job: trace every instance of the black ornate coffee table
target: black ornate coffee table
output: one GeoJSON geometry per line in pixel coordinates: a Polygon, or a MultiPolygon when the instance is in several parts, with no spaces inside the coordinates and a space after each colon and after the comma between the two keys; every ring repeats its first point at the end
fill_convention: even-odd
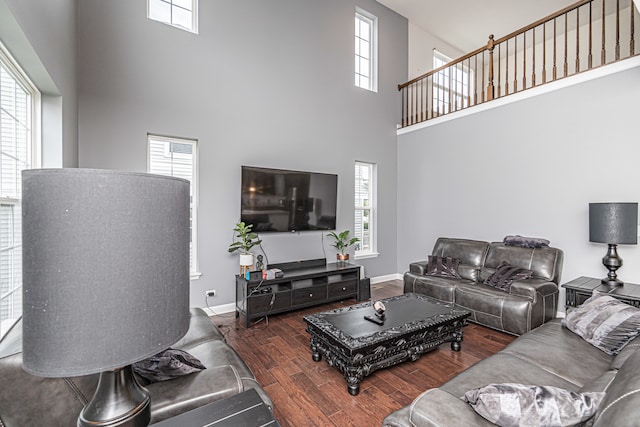
{"type": "Polygon", "coordinates": [[[374,315],[373,303],[369,302],[306,316],[307,330],[311,335],[310,345],[314,362],[320,361],[323,354],[330,366],[336,367],[343,373],[348,384],[348,392],[352,395],[357,395],[363,378],[377,370],[395,365],[409,359],[415,361],[424,353],[434,349],[443,342],[451,342],[451,348],[455,351],[460,351],[463,337],[462,328],[467,325],[467,319],[472,313],[449,304],[444,304],[420,294],[409,293],[381,300],[386,306],[385,320],[382,326],[364,319],[364,315],[374,315]]]}

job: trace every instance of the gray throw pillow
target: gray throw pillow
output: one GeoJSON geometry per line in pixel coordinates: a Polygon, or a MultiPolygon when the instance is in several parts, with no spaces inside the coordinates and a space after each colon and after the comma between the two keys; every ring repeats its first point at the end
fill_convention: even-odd
{"type": "Polygon", "coordinates": [[[600,403],[604,398],[605,392],[593,392],[579,393],[550,386],[538,386],[507,383],[503,384],[492,384],[465,392],[465,399],[479,415],[491,422],[500,426],[571,426],[584,422],[593,416],[596,412],[600,403]]]}
{"type": "Polygon", "coordinates": [[[182,350],[169,348],[147,359],[134,363],[132,367],[135,373],[146,380],[150,383],[164,381],[197,372],[207,368],[198,359],[187,352],[182,350]]]}
{"type": "Polygon", "coordinates": [[[514,281],[523,280],[531,277],[533,273],[531,270],[515,267],[506,262],[502,261],[498,266],[495,272],[486,279],[485,278],[484,284],[508,292],[511,286],[514,281]]]}
{"type": "Polygon", "coordinates": [[[458,272],[458,267],[460,263],[460,260],[456,258],[448,257],[435,256],[429,255],[427,262],[426,275],[442,277],[457,278],[461,277],[458,272]]]}
{"type": "Polygon", "coordinates": [[[550,241],[543,238],[528,237],[517,235],[510,235],[503,238],[503,243],[508,246],[517,246],[527,248],[538,248],[549,247],[550,241]]]}
{"type": "Polygon", "coordinates": [[[578,307],[573,310],[562,320],[562,324],[591,344],[610,355],[618,354],[630,341],[640,334],[640,309],[634,307],[624,303],[610,296],[602,294],[595,294],[578,307]]]}

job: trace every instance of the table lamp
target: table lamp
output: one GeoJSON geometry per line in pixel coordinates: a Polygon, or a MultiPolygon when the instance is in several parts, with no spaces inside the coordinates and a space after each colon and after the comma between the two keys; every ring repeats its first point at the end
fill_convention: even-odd
{"type": "Polygon", "coordinates": [[[602,261],[604,265],[609,271],[607,277],[602,279],[602,283],[611,286],[618,286],[624,283],[618,278],[616,272],[623,264],[622,260],[617,253],[617,244],[637,244],[638,203],[589,203],[589,238],[590,242],[604,243],[608,244],[608,250],[602,261]]]}
{"type": "Polygon", "coordinates": [[[170,177],[128,172],[83,169],[32,169],[22,173],[23,187],[23,369],[29,373],[45,377],[67,377],[100,373],[96,393],[79,415],[78,426],[147,426],[150,419],[150,398],[147,390],[138,384],[130,365],[165,350],[185,335],[189,326],[189,297],[190,185],[188,181],[170,177]]]}

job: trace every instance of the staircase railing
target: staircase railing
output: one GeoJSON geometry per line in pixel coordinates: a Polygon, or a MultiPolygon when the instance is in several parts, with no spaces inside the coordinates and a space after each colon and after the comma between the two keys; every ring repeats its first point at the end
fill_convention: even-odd
{"type": "Polygon", "coordinates": [[[402,127],[409,126],[557,80],[637,55],[635,45],[639,37],[635,32],[635,22],[640,18],[632,0],[582,0],[497,40],[491,34],[486,45],[457,59],[398,86],[402,96],[402,127]]]}

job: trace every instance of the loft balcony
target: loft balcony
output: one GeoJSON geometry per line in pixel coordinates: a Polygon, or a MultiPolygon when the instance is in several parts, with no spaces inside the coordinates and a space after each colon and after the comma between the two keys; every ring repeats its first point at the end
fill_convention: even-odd
{"type": "Polygon", "coordinates": [[[618,63],[637,56],[640,52],[640,42],[635,30],[636,23],[640,21],[640,15],[632,0],[582,0],[498,39],[491,35],[485,45],[457,59],[398,86],[402,101],[401,127],[406,128],[467,109],[472,110],[478,106],[555,82],[618,63]]]}

